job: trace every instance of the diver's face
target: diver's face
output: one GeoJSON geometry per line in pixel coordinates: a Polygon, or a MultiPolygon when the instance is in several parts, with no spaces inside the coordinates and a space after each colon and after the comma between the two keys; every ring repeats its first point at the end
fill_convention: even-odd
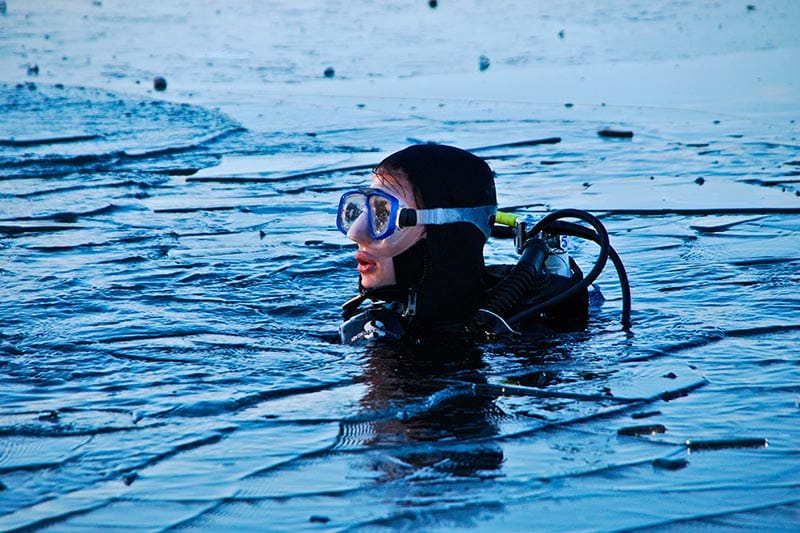
{"type": "MultiPolygon", "coordinates": [[[[358,244],[356,258],[361,279],[361,285],[365,288],[370,289],[393,285],[397,282],[396,275],[392,258],[407,250],[425,236],[425,230],[423,225],[399,228],[387,238],[378,240],[371,237],[366,216],[361,216],[348,231],[347,236],[358,244]]],[[[405,176],[395,176],[393,181],[385,180],[374,174],[371,186],[386,191],[398,199],[402,207],[406,207],[415,209],[419,208],[414,198],[412,186],[405,176]]]]}

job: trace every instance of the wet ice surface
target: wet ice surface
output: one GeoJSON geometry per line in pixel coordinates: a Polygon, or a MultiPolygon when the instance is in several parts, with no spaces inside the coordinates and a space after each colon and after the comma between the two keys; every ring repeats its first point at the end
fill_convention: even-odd
{"type": "MultiPolygon", "coordinates": [[[[134,82],[151,83],[139,50],[129,45],[148,29],[188,24],[207,37],[213,25],[203,13],[138,13],[108,2],[73,7],[76,21],[90,16],[97,34],[84,38],[64,17],[33,2],[27,19],[11,5],[2,22],[17,30],[18,41],[1,44],[20,63],[34,61],[32,48],[57,40],[53,50],[38,50],[39,77],[22,79],[3,72],[0,133],[0,529],[278,530],[483,529],[505,530],[734,529],[791,529],[798,521],[800,367],[797,363],[800,243],[797,125],[679,109],[409,97],[276,95],[281,89],[242,90],[261,55],[237,56],[256,47],[252,34],[220,24],[218,68],[168,55],[180,83],[171,83],[164,100],[134,82]],[[344,347],[333,343],[339,306],[354,290],[353,247],[333,227],[333,210],[340,192],[369,178],[363,168],[410,141],[448,142],[477,150],[496,170],[500,204],[539,217],[550,207],[580,207],[600,214],[628,268],[634,295],[633,335],[619,328],[619,294],[610,271],[599,280],[607,300],[585,333],[540,335],[513,343],[414,350],[344,347]],[[58,71],[41,60],[75,56],[97,43],[123,74],[95,63],[58,71]],[[595,133],[607,125],[634,130],[634,139],[605,139],[595,133]],[[511,147],[504,143],[559,136],[559,143],[511,147]],[[116,46],[107,32],[116,23],[131,29],[116,46]],[[40,37],[32,20],[49,20],[50,38],[40,37]],[[199,78],[196,98],[185,94],[193,75],[199,78]]],[[[269,82],[306,81],[322,70],[301,60],[323,49],[324,34],[286,53],[294,67],[267,77],[269,82]]],[[[780,31],[782,3],[759,5],[752,14],[770,23],[773,46],[798,45],[780,31]]],[[[697,23],[670,5],[647,20],[658,30],[697,23]]],[[[707,43],[711,53],[763,47],[759,37],[743,46],[725,31],[707,43]]],[[[639,59],[612,42],[607,51],[586,46],[583,59],[639,59]]],[[[431,73],[450,63],[420,60],[419,66],[384,70],[385,77],[431,73]]],[[[489,263],[513,261],[512,244],[498,240],[487,249],[489,263]]],[[[378,68],[380,53],[359,55],[349,48],[337,58],[361,58],[364,73],[378,68]]],[[[719,15],[726,26],[752,24],[743,8],[719,15]]],[[[592,262],[594,248],[576,243],[572,253],[582,265],[592,262]]],[[[312,5],[297,2],[299,19],[315,29],[312,5]]],[[[374,21],[380,5],[364,4],[354,20],[374,21]]],[[[590,13],[570,19],[578,28],[589,28],[603,17],[590,13]]],[[[242,6],[217,16],[254,17],[259,8],[242,6]]],[[[581,61],[578,41],[553,59],[581,61]]],[[[646,59],[660,59],[658,42],[646,41],[646,59]]],[[[201,41],[181,44],[186,55],[201,41]]],[[[643,14],[615,11],[622,20],[643,14]]]]}

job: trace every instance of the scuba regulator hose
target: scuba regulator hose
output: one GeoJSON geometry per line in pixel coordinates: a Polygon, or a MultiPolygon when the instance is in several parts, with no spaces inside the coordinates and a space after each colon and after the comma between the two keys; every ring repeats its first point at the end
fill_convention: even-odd
{"type": "MultiPolygon", "coordinates": [[[[610,258],[615,268],[620,284],[622,296],[622,312],[621,323],[626,330],[631,327],[631,293],[627,275],[620,257],[610,244],[607,230],[597,218],[589,213],[578,209],[563,209],[548,214],[533,226],[530,230],[526,230],[524,223],[519,223],[516,216],[498,212],[497,222],[509,226],[514,225],[514,233],[498,231],[497,236],[515,236],[521,256],[509,275],[493,289],[487,307],[489,311],[503,317],[526,295],[541,291],[549,281],[548,276],[541,273],[541,267],[548,253],[547,247],[538,234],[544,232],[551,234],[564,235],[590,240],[598,244],[601,249],[593,267],[585,277],[564,291],[535,304],[509,317],[506,321],[512,325],[531,315],[538,313],[571,297],[581,291],[589,288],[602,272],[610,258]],[[560,220],[573,217],[586,223],[592,228],[560,220]]],[[[570,257],[570,264],[575,266],[574,261],[570,257]]]]}

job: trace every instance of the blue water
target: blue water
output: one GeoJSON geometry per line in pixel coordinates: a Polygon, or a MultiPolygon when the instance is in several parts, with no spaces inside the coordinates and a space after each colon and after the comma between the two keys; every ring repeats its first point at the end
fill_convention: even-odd
{"type": "MultiPolygon", "coordinates": [[[[326,127],[269,129],[209,106],[37,78],[0,85],[0,472],[0,530],[396,530],[794,530],[800,522],[800,371],[797,348],[800,337],[800,188],[797,181],[800,150],[796,127],[699,112],[634,107],[397,100],[379,111],[326,127]],[[607,300],[584,331],[474,346],[348,347],[335,343],[340,304],[356,293],[354,246],[333,227],[333,210],[341,191],[370,179],[366,166],[408,142],[445,141],[476,150],[496,171],[500,205],[537,217],[559,206],[590,209],[601,217],[628,269],[634,298],[633,330],[625,333],[619,324],[620,296],[612,270],[598,280],[607,300]],[[595,132],[611,123],[635,131],[634,139],[602,139],[595,132]],[[559,143],[511,147],[505,143],[556,136],[559,143]]],[[[489,264],[514,261],[512,244],[496,240],[486,249],[489,264]]],[[[571,252],[581,265],[591,265],[594,246],[573,241],[571,252]]],[[[290,68],[277,76],[304,77],[290,68]]]]}

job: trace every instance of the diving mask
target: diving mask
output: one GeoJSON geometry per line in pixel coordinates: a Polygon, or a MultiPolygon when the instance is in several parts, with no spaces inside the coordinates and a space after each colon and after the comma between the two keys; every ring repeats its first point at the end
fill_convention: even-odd
{"type": "Polygon", "coordinates": [[[466,208],[448,208],[414,209],[402,206],[397,198],[382,189],[364,187],[344,193],[340,199],[337,216],[337,228],[346,235],[362,214],[366,214],[370,236],[376,240],[386,239],[398,229],[419,224],[438,225],[460,222],[472,223],[482,231],[488,240],[490,235],[497,206],[491,205],[466,208]]]}

